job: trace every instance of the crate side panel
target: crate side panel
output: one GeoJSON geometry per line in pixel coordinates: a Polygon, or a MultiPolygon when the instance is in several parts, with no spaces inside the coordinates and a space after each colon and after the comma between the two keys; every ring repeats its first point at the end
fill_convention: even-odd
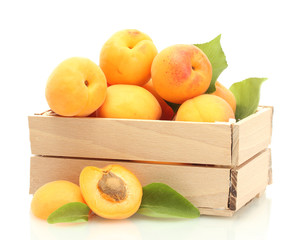
{"type": "Polygon", "coordinates": [[[272,124],[273,108],[269,107],[262,107],[258,112],[239,122],[233,125],[233,143],[232,165],[236,166],[240,165],[270,145],[271,141],[272,128],[272,124]]]}
{"type": "Polygon", "coordinates": [[[90,166],[103,167],[109,164],[115,163],[120,164],[133,172],[141,182],[143,186],[153,182],[161,182],[167,184],[172,187],[192,202],[196,207],[227,209],[228,202],[229,182],[230,169],[224,168],[214,168],[190,166],[153,164],[124,161],[112,161],[79,159],[63,158],[47,157],[33,156],[31,159],[31,170],[30,193],[34,193],[39,187],[48,182],[56,180],[67,180],[78,184],[80,172],[86,166],[90,166]]]}
{"type": "Polygon", "coordinates": [[[223,165],[229,166],[231,163],[231,126],[227,124],[194,123],[169,121],[153,121],[114,119],[84,118],[70,118],[47,116],[30,116],[29,120],[30,136],[32,153],[38,155],[112,159],[139,160],[169,162],[184,162],[204,164],[223,165]]]}
{"type": "Polygon", "coordinates": [[[270,149],[266,149],[252,159],[248,161],[244,164],[236,168],[231,170],[231,184],[230,199],[229,206],[231,210],[237,210],[239,209],[254,198],[259,194],[265,190],[266,186],[270,183],[269,180],[270,175],[269,173],[271,165],[271,158],[270,149]]]}

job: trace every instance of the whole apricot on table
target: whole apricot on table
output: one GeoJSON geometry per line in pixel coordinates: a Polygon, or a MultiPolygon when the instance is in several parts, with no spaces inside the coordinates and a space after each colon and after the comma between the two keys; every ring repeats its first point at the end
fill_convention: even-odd
{"type": "Polygon", "coordinates": [[[174,111],[173,110],[159,95],[154,88],[153,83],[151,78],[143,87],[155,96],[160,105],[162,110],[162,114],[161,115],[160,120],[172,120],[174,115],[174,111]]]}
{"type": "Polygon", "coordinates": [[[219,82],[218,81],[215,83],[216,91],[210,94],[218,96],[222,98],[229,103],[229,105],[232,107],[234,114],[236,110],[236,101],[235,97],[231,91],[219,82]]]}
{"type": "Polygon", "coordinates": [[[113,219],[122,219],[127,218],[134,214],[139,209],[141,202],[143,193],[141,184],[134,174],[127,169],[119,165],[113,164],[102,169],[90,166],[84,168],[80,175],[80,186],[82,194],[87,204],[94,213],[104,218],[113,219]]]}
{"type": "Polygon", "coordinates": [[[180,104],[189,99],[205,93],[210,84],[212,76],[212,67],[210,62],[204,52],[197,47],[193,45],[178,44],[166,48],[157,54],[153,61],[151,70],[152,80],[156,91],[162,98],[170,102],[180,104]]]}
{"type": "Polygon", "coordinates": [[[107,85],[105,76],[100,67],[90,60],[86,58],[78,57],[74,57],[65,60],[56,67],[48,79],[46,87],[46,99],[50,108],[59,115],[64,116],[88,116],[98,109],[105,100],[107,85]]]}
{"type": "Polygon", "coordinates": [[[118,85],[113,85],[107,88],[107,95],[105,100],[101,107],[96,112],[97,117],[110,118],[142,119],[155,120],[160,119],[161,115],[161,108],[159,103],[155,97],[148,91],[142,87],[135,85],[116,84],[118,85]]]}
{"type": "Polygon", "coordinates": [[[209,94],[204,94],[188,100],[183,103],[179,108],[175,120],[178,121],[182,121],[203,122],[227,122],[231,119],[234,119],[234,113],[230,105],[223,99],[217,96],[209,94]]]}
{"type": "Polygon", "coordinates": [[[118,32],[112,35],[109,39],[103,46],[100,53],[100,66],[104,73],[110,85],[117,84],[124,84],[143,85],[151,78],[151,65],[153,60],[157,53],[157,50],[151,38],[146,34],[134,29],[126,29],[118,32]]]}
{"type": "Polygon", "coordinates": [[[39,188],[35,193],[32,200],[31,205],[32,214],[39,218],[43,219],[47,219],[50,214],[62,206],[68,203],[75,202],[80,202],[85,203],[80,190],[79,186],[71,182],[63,180],[59,180],[57,181],[49,182],[39,188]]]}

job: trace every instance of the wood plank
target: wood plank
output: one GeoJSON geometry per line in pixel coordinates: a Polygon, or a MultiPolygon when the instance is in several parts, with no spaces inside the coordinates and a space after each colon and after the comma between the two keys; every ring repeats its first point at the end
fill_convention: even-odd
{"type": "Polygon", "coordinates": [[[29,123],[31,147],[32,154],[40,155],[74,157],[91,158],[139,160],[153,161],[207,164],[227,166],[231,165],[231,123],[206,123],[162,121],[119,119],[83,118],[74,118],[54,116],[29,116],[29,123]]]}
{"type": "Polygon", "coordinates": [[[273,107],[260,107],[260,109],[254,114],[232,125],[232,166],[238,166],[240,165],[264,149],[268,147],[271,142],[272,126],[273,107]]]}
{"type": "Polygon", "coordinates": [[[260,153],[240,166],[231,170],[231,185],[229,199],[229,208],[232,210],[238,210],[252,199],[265,190],[266,186],[270,183],[269,178],[270,164],[271,158],[270,149],[265,149],[260,153]]]}
{"type": "Polygon", "coordinates": [[[67,180],[78,184],[78,180],[81,170],[86,166],[90,166],[103,167],[109,164],[116,163],[121,165],[132,171],[138,178],[141,182],[143,186],[153,182],[161,182],[167,184],[176,190],[192,202],[196,207],[207,208],[224,209],[228,208],[229,181],[230,169],[226,168],[216,168],[200,166],[192,166],[157,164],[141,163],[125,161],[117,161],[80,159],[32,156],[31,161],[30,186],[30,193],[34,193],[39,187],[48,182],[56,180],[67,180]]]}
{"type": "Polygon", "coordinates": [[[229,209],[219,209],[203,208],[199,208],[200,214],[203,215],[217,216],[226,217],[230,217],[234,215],[235,211],[233,211],[229,209]]]}

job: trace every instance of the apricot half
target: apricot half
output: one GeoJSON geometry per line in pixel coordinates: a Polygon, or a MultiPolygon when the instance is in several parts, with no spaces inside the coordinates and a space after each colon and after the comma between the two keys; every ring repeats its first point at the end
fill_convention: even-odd
{"type": "Polygon", "coordinates": [[[87,204],[94,213],[104,218],[113,219],[122,219],[127,218],[134,214],[139,209],[142,198],[142,185],[134,174],[122,166],[114,164],[115,165],[109,165],[102,169],[90,166],[84,168],[81,173],[79,181],[82,194],[87,204]]]}

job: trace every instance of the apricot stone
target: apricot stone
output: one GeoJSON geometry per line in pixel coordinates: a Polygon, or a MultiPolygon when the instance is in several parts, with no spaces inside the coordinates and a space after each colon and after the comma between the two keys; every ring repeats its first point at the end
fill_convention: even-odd
{"type": "Polygon", "coordinates": [[[88,116],[98,109],[104,101],[106,94],[107,85],[105,76],[100,67],[90,60],[86,58],[74,57],[66,60],[59,64],[54,70],[47,81],[46,90],[46,99],[50,108],[56,113],[63,116],[88,116]]]}
{"type": "Polygon", "coordinates": [[[97,111],[97,117],[110,118],[142,119],[156,120],[161,117],[161,109],[160,105],[154,96],[148,91],[142,87],[134,85],[116,84],[118,85],[113,85],[107,88],[107,96],[104,102],[101,107],[97,111]]]}
{"type": "Polygon", "coordinates": [[[134,174],[127,169],[119,165],[113,164],[102,169],[90,166],[84,168],[80,175],[80,186],[82,194],[87,204],[95,214],[105,218],[114,219],[122,219],[127,218],[134,214],[139,209],[142,198],[142,187],[139,181],[134,174]]]}
{"type": "Polygon", "coordinates": [[[212,76],[212,67],[210,62],[204,52],[197,47],[193,45],[178,44],[169,47],[161,51],[153,60],[151,71],[153,84],[156,91],[162,98],[170,102],[180,104],[189,99],[197,96],[206,92],[210,84],[212,76]]]}
{"type": "Polygon", "coordinates": [[[142,86],[150,79],[151,73],[151,65],[153,60],[157,53],[157,50],[150,37],[146,34],[134,29],[126,29],[118,32],[111,36],[111,37],[103,46],[100,53],[100,66],[106,76],[107,80],[110,85],[117,84],[133,84],[142,86]]]}
{"type": "Polygon", "coordinates": [[[35,193],[32,200],[31,205],[31,209],[33,214],[37,217],[43,219],[47,219],[49,215],[57,209],[65,204],[72,202],[80,202],[85,203],[80,190],[79,186],[71,182],[63,180],[59,180],[57,181],[49,182],[38,189],[35,193]]]}
{"type": "Polygon", "coordinates": [[[217,96],[209,94],[204,94],[188,100],[183,103],[179,108],[176,117],[175,121],[182,121],[205,122],[227,122],[231,119],[234,119],[234,114],[232,109],[230,105],[223,99],[217,96]]]}

